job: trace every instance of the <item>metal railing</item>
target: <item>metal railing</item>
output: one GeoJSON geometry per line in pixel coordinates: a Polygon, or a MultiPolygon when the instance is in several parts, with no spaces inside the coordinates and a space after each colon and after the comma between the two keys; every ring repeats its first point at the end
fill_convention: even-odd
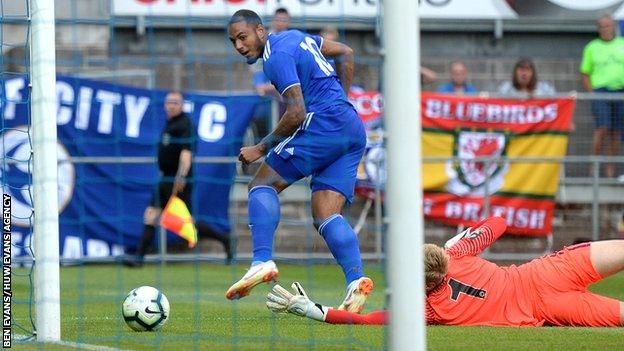
{"type": "MultiPolygon", "coordinates": [[[[423,163],[441,163],[467,161],[484,162],[487,170],[488,164],[498,162],[521,163],[535,163],[582,164],[593,165],[593,177],[571,178],[561,177],[557,199],[558,203],[580,203],[586,206],[591,206],[591,239],[596,240],[605,237],[600,235],[601,205],[624,205],[624,184],[615,179],[600,178],[598,172],[600,166],[604,163],[624,163],[624,157],[588,156],[566,156],[561,158],[551,157],[531,157],[527,158],[493,157],[465,158],[455,157],[424,158],[423,163]],[[575,187],[575,193],[571,196],[565,193],[570,191],[569,187],[575,187]]],[[[373,232],[375,238],[372,250],[363,250],[363,258],[377,260],[384,258],[383,244],[384,226],[387,222],[383,212],[382,196],[383,185],[379,184],[375,189],[376,196],[372,199],[371,215],[363,226],[365,230],[373,232]]],[[[166,237],[163,232],[161,236],[161,247],[158,255],[148,255],[147,261],[169,261],[200,260],[209,261],[218,260],[219,256],[202,252],[194,254],[172,254],[167,251],[166,237]]],[[[77,164],[143,164],[156,162],[155,157],[75,157],[68,161],[77,164]]],[[[308,207],[310,199],[309,181],[305,179],[294,184],[282,195],[283,201],[295,203],[308,207]]],[[[246,183],[252,178],[248,176],[236,176],[231,194],[230,205],[247,202],[246,183]]],[[[328,251],[315,253],[282,251],[278,249],[275,256],[286,259],[312,259],[322,261],[332,259],[328,251]]],[[[212,163],[238,163],[236,157],[195,157],[194,162],[199,164],[212,163]]],[[[119,259],[114,257],[100,258],[85,257],[80,259],[64,259],[63,263],[67,264],[87,262],[113,262],[119,259]]],[[[487,177],[484,186],[485,190],[484,203],[484,217],[490,213],[489,203],[490,199],[489,186],[491,178],[487,177]]],[[[311,215],[302,219],[285,219],[289,224],[303,227],[312,225],[311,215]]],[[[247,224],[247,218],[231,218],[232,227],[247,224]]],[[[238,259],[250,259],[249,253],[238,254],[238,259]]],[[[236,235],[237,229],[232,232],[240,239],[245,238],[249,234],[236,235]]],[[[29,258],[18,258],[15,263],[24,263],[29,258]]],[[[450,227],[449,234],[454,231],[450,227]]]]}
{"type": "MultiPolygon", "coordinates": [[[[596,240],[601,238],[601,205],[616,205],[624,204],[624,183],[612,178],[602,178],[599,173],[602,166],[609,163],[620,165],[624,164],[624,156],[567,156],[559,158],[546,157],[514,158],[501,157],[495,158],[470,158],[469,160],[484,162],[486,167],[491,163],[504,161],[514,163],[558,163],[563,165],[557,198],[557,202],[562,204],[575,203],[591,206],[591,239],[596,240]]],[[[375,240],[374,249],[364,253],[366,257],[378,259],[383,258],[383,244],[384,226],[387,222],[383,213],[382,194],[384,186],[380,185],[375,188],[375,196],[369,209],[373,211],[373,224],[361,225],[367,230],[373,229],[375,240]]],[[[156,162],[156,157],[73,157],[68,161],[77,164],[151,164],[156,162]]],[[[294,184],[282,196],[289,201],[305,203],[310,202],[310,194],[307,179],[294,184]]],[[[597,100],[613,101],[619,99],[624,100],[624,94],[601,94],[571,92],[554,96],[557,97],[574,96],[579,103],[597,100]]],[[[244,183],[248,182],[252,177],[239,175],[235,179],[231,197],[231,203],[246,201],[247,193],[244,183]]],[[[229,164],[238,162],[237,157],[195,157],[194,162],[198,164],[207,163],[229,164]]],[[[162,245],[159,256],[149,258],[165,261],[178,259],[176,255],[168,254],[166,248],[166,236],[161,232],[162,245]]],[[[429,163],[457,162],[468,160],[457,157],[439,157],[437,158],[424,158],[422,162],[429,163]]],[[[484,215],[490,214],[489,177],[485,181],[484,215]]],[[[277,121],[277,109],[274,105],[270,126],[273,127],[277,121]]],[[[187,255],[196,259],[213,259],[215,255],[187,255]]],[[[291,220],[291,224],[309,225],[312,221],[308,218],[299,222],[291,220]]],[[[238,217],[231,221],[234,225],[247,223],[238,217]]],[[[291,257],[296,257],[297,253],[285,253],[281,254],[291,257]]],[[[328,258],[328,254],[317,254],[318,258],[328,258]]],[[[570,144],[576,143],[572,134],[569,139],[570,144]]],[[[6,163],[19,162],[7,158],[6,163]]],[[[576,106],[575,115],[582,114],[576,106]]],[[[584,128],[583,133],[587,134],[592,132],[584,128]]],[[[490,98],[498,95],[489,93],[490,98]]],[[[308,253],[305,257],[312,257],[308,253]]],[[[81,262],[90,259],[84,258],[81,262]]]]}

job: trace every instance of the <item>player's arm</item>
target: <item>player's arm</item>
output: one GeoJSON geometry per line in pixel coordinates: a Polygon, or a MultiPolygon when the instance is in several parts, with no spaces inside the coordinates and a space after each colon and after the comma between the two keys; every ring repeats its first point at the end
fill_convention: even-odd
{"type": "Polygon", "coordinates": [[[275,285],[267,296],[267,307],[272,311],[278,313],[286,312],[315,320],[332,324],[356,324],[379,325],[387,324],[387,311],[376,311],[362,315],[355,313],[336,309],[318,304],[310,300],[299,282],[294,282],[291,286],[295,292],[293,294],[279,285],[275,285]]]}
{"type": "Polygon", "coordinates": [[[505,218],[497,217],[491,217],[481,221],[474,226],[457,235],[457,236],[448,241],[445,247],[449,255],[455,257],[468,256],[474,256],[479,254],[494,242],[505,232],[506,228],[505,218]]]}
{"type": "MultiPolygon", "coordinates": [[[[278,313],[289,313],[319,321],[332,324],[384,325],[388,324],[388,310],[382,310],[374,311],[367,314],[359,314],[321,305],[310,300],[300,283],[295,282],[291,285],[295,293],[292,293],[277,284],[272,289],[267,296],[267,307],[272,311],[278,313]]],[[[438,324],[438,320],[434,311],[427,302],[425,305],[425,316],[427,324],[438,324]]]]}
{"type": "Polygon", "coordinates": [[[321,47],[321,53],[325,56],[334,58],[337,73],[342,83],[343,89],[347,94],[353,80],[354,61],[354,52],[352,48],[342,43],[329,40],[323,40],[321,47]]]}
{"type": "Polygon", "coordinates": [[[274,146],[295,132],[305,119],[305,108],[303,96],[300,85],[296,85],[289,88],[282,95],[287,107],[285,112],[273,131],[254,146],[241,148],[239,160],[244,163],[251,163],[263,156],[274,146]]]}
{"type": "Polygon", "coordinates": [[[286,110],[274,130],[257,144],[253,146],[240,148],[239,160],[244,163],[251,163],[268,153],[270,149],[294,133],[304,120],[306,115],[304,99],[296,69],[296,64],[292,56],[282,52],[274,52],[268,60],[264,62],[264,72],[275,87],[282,96],[286,106],[286,110]]]}

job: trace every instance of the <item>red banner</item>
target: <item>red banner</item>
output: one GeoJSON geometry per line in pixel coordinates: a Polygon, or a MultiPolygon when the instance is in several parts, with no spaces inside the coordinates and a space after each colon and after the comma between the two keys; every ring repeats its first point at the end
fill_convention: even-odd
{"type": "MultiPolygon", "coordinates": [[[[508,233],[526,235],[543,235],[552,231],[552,218],[554,210],[554,200],[542,200],[492,195],[489,199],[489,216],[501,216],[507,220],[508,233]]],[[[483,197],[460,197],[452,194],[424,193],[424,213],[426,217],[451,225],[462,225],[469,226],[475,224],[486,214],[486,210],[483,197]]]]}
{"type": "Polygon", "coordinates": [[[575,102],[573,98],[557,99],[532,99],[528,100],[508,99],[494,99],[482,97],[473,97],[437,94],[433,93],[422,93],[422,128],[429,128],[451,130],[458,128],[489,129],[510,131],[514,133],[559,132],[568,132],[574,109],[575,102]]]}
{"type": "Polygon", "coordinates": [[[382,115],[382,110],[383,106],[381,93],[373,91],[352,91],[349,92],[348,97],[350,101],[356,109],[360,117],[368,129],[375,126],[380,122],[382,115]]]}
{"type": "MultiPolygon", "coordinates": [[[[567,138],[576,101],[572,98],[552,99],[495,99],[473,96],[460,96],[430,93],[422,93],[422,152],[425,159],[422,167],[424,195],[424,212],[427,219],[454,225],[472,225],[485,215],[496,215],[506,218],[509,233],[527,235],[545,235],[551,233],[555,196],[558,187],[560,166],[558,162],[521,163],[508,161],[512,158],[564,158],[567,148],[567,138]],[[441,162],[426,162],[427,157],[448,160],[441,162]],[[493,161],[472,160],[478,158],[489,158],[493,161]],[[487,194],[488,204],[483,198],[487,194]]],[[[375,189],[384,190],[386,181],[385,166],[385,151],[381,135],[382,97],[378,92],[350,92],[349,97],[367,127],[369,139],[367,144],[366,157],[358,170],[357,195],[366,198],[375,198],[375,189]]]]}
{"type": "Polygon", "coordinates": [[[551,232],[555,195],[558,188],[560,166],[559,162],[548,161],[532,163],[509,162],[514,158],[564,158],[567,148],[567,139],[575,103],[573,98],[553,99],[494,99],[472,96],[461,96],[425,93],[422,96],[422,141],[423,157],[450,158],[446,162],[423,163],[424,206],[426,218],[454,225],[472,225],[485,215],[497,215],[506,218],[509,233],[528,235],[545,235],[551,232]],[[489,206],[485,206],[484,197],[488,198],[489,206]],[[492,161],[483,161],[488,158],[492,161]]]}

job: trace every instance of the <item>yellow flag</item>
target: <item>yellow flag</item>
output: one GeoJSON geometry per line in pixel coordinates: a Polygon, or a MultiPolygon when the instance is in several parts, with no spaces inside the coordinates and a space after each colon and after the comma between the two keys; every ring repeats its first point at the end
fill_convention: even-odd
{"type": "Polygon", "coordinates": [[[185,203],[177,196],[172,196],[169,200],[161,215],[160,224],[162,227],[173,232],[188,241],[190,249],[196,246],[197,240],[197,232],[193,222],[193,220],[189,210],[185,203]]]}

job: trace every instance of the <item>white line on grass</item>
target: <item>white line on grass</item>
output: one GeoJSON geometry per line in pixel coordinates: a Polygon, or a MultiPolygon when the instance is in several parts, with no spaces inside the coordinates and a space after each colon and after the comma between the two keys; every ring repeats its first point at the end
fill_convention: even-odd
{"type": "MultiPolygon", "coordinates": [[[[60,341],[56,342],[50,342],[46,344],[53,344],[61,346],[71,347],[83,350],[94,351],[125,351],[127,350],[107,346],[91,344],[75,342],[71,341],[60,341]]],[[[15,337],[19,339],[25,339],[29,338],[28,336],[19,334],[14,334],[15,337]]],[[[36,343],[38,342],[33,342],[36,343]]]]}

